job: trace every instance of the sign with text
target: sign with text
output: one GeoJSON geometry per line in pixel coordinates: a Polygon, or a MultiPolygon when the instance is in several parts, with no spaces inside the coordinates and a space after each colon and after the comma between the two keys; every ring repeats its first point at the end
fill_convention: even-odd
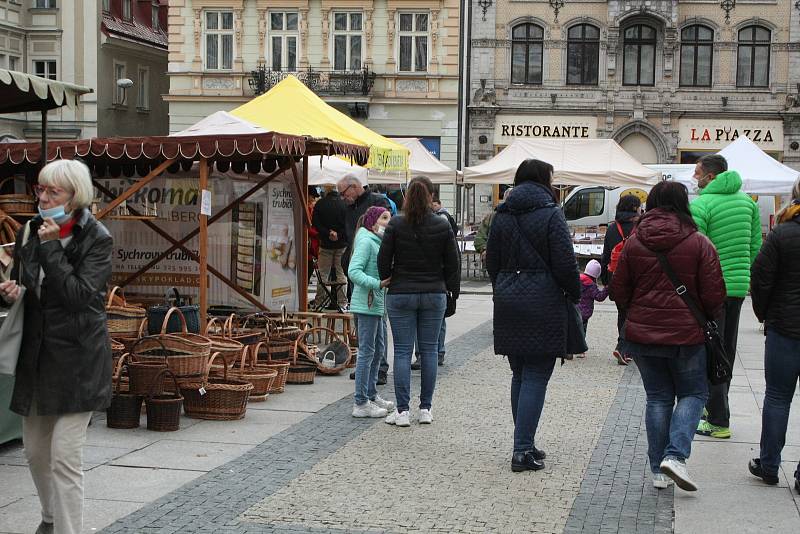
{"type": "Polygon", "coordinates": [[[721,149],[742,136],[747,137],[763,150],[770,151],[783,151],[784,140],[783,135],[783,122],[779,120],[723,120],[717,121],[682,119],[679,122],[679,139],[678,148],[685,149],[721,149]]]}
{"type": "Polygon", "coordinates": [[[592,116],[558,116],[497,114],[495,122],[494,145],[507,145],[516,138],[552,138],[587,139],[596,137],[597,119],[592,116]]]}

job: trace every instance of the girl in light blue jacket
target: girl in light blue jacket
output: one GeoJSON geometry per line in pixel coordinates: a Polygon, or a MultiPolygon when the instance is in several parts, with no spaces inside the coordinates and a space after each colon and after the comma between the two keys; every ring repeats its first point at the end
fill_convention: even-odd
{"type": "Polygon", "coordinates": [[[357,325],[359,344],[356,371],[353,417],[365,417],[376,418],[385,417],[389,410],[394,410],[394,404],[379,397],[376,388],[381,355],[385,349],[386,341],[386,324],[384,320],[384,289],[390,280],[381,281],[378,273],[377,258],[382,236],[391,216],[390,212],[382,207],[374,206],[369,208],[359,222],[348,270],[348,275],[353,285],[350,310],[355,316],[357,325]]]}

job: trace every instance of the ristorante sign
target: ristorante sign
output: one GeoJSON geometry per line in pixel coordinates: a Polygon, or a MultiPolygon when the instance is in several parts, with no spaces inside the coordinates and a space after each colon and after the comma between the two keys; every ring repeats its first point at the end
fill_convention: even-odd
{"type": "Polygon", "coordinates": [[[498,114],[495,120],[494,144],[508,144],[516,138],[552,138],[585,139],[596,137],[596,129],[597,121],[596,117],[523,115],[498,114]]]}
{"type": "Polygon", "coordinates": [[[703,121],[681,120],[679,124],[679,148],[688,149],[721,149],[742,136],[747,137],[763,150],[778,151],[783,151],[783,122],[779,120],[749,121],[750,120],[703,121]]]}

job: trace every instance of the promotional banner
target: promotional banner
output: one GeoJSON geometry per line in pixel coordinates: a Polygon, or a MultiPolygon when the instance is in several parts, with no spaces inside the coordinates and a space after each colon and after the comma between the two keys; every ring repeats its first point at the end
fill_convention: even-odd
{"type": "MultiPolygon", "coordinates": [[[[208,265],[221,273],[241,289],[273,311],[284,305],[291,311],[298,308],[297,247],[298,234],[295,224],[298,209],[291,175],[285,175],[274,180],[208,227],[208,265]]],[[[184,177],[157,178],[138,192],[103,221],[114,236],[113,283],[118,284],[138,272],[172,245],[168,241],[136,219],[127,208],[132,207],[139,213],[149,213],[147,218],[177,240],[198,228],[202,197],[196,177],[190,172],[184,177]]],[[[177,287],[180,293],[192,296],[198,302],[199,265],[186,253],[178,248],[125,288],[128,293],[161,296],[171,287],[177,287]]],[[[214,173],[210,177],[210,215],[214,215],[252,187],[255,179],[232,173],[214,173]]],[[[250,302],[209,272],[209,304],[253,308],[250,302]]],[[[100,180],[102,184],[116,195],[123,193],[134,181],[126,178],[100,180]]],[[[199,253],[199,240],[195,237],[184,245],[192,252],[199,253]]],[[[204,211],[208,210],[208,198],[204,211]]]]}

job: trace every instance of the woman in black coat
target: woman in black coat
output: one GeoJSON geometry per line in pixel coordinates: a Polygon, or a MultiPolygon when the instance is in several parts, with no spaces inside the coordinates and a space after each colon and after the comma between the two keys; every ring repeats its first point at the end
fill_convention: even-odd
{"type": "Polygon", "coordinates": [[[9,281],[0,284],[0,297],[8,303],[24,298],[24,321],[22,345],[17,365],[15,386],[10,409],[23,416],[23,441],[26,455],[42,508],[42,522],[37,532],[81,532],[83,499],[82,451],[86,438],[86,431],[93,411],[105,409],[110,404],[112,361],[105,309],[105,290],[111,274],[112,236],[89,212],[94,192],[88,167],[78,161],[60,160],[46,165],[40,173],[35,191],[39,200],[39,214],[19,232],[14,251],[14,267],[9,281]]]}
{"type": "MultiPolygon", "coordinates": [[[[601,279],[606,286],[610,287],[613,274],[609,269],[613,249],[633,232],[637,218],[640,214],[641,208],[641,200],[636,195],[623,195],[619,200],[616,209],[615,220],[609,224],[605,235],[603,252],[601,258],[601,279]]],[[[625,311],[618,307],[618,318],[617,322],[618,334],[618,341],[613,354],[620,365],[628,365],[631,359],[620,351],[620,344],[622,340],[622,332],[625,321],[625,311]]]]}
{"type": "Polygon", "coordinates": [[[545,162],[529,159],[522,163],[516,172],[514,188],[506,201],[499,206],[493,220],[487,244],[487,267],[494,289],[494,338],[495,354],[507,355],[513,375],[511,393],[512,415],[515,423],[513,455],[511,465],[513,471],[543,469],[545,453],[535,447],[534,437],[543,407],[547,386],[557,358],[566,356],[567,299],[577,304],[580,297],[579,271],[566,221],[556,202],[551,186],[553,167],[545,162]]]}
{"type": "MultiPolygon", "coordinates": [[[[800,178],[793,188],[793,202],[776,216],[777,224],[767,237],[752,267],[751,293],[754,312],[760,321],[765,323],[766,342],[764,358],[766,389],[762,417],[762,430],[760,444],[760,456],[750,461],[749,470],[769,484],[778,484],[778,471],[781,464],[781,452],[784,446],[791,403],[800,381],[800,178]]],[[[800,493],[800,462],[793,476],[795,489],[800,493]]]]}

